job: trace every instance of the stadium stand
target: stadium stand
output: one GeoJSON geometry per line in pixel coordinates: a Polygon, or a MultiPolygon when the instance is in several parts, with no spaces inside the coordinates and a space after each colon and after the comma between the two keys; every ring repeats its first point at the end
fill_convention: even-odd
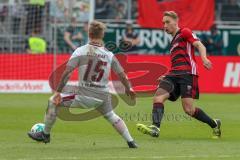
{"type": "MultiPolygon", "coordinates": [[[[88,0],[51,0],[53,1],[45,0],[1,0],[0,5],[0,53],[25,53],[26,40],[28,39],[32,32],[32,28],[38,28],[41,35],[46,41],[48,46],[47,51],[49,53],[63,53],[67,50],[60,48],[67,43],[64,40],[64,34],[70,23],[71,18],[75,17],[78,23],[78,29],[82,30],[84,23],[89,20],[90,5],[88,0]]],[[[139,30],[139,27],[136,20],[138,16],[138,5],[137,0],[95,0],[95,18],[107,23],[113,31],[123,30],[120,28],[125,28],[125,24],[126,20],[133,22],[133,26],[139,30]]],[[[224,26],[223,28],[236,28],[240,20],[240,10],[239,6],[240,2],[239,0],[216,0],[215,2],[216,28],[218,29],[224,26]]],[[[238,54],[229,49],[223,49],[224,54],[219,52],[218,55],[225,55],[229,53],[231,55],[238,54]]],[[[113,41],[120,38],[116,37],[115,39],[107,38],[108,40],[113,41]]],[[[138,52],[151,52],[147,49],[146,49],[138,52]]],[[[154,53],[163,52],[160,50],[153,50],[154,53]]],[[[206,35],[210,34],[210,29],[206,34],[206,35]]],[[[226,43],[223,47],[227,48],[226,43]]],[[[111,37],[110,35],[106,37],[111,37]]]]}

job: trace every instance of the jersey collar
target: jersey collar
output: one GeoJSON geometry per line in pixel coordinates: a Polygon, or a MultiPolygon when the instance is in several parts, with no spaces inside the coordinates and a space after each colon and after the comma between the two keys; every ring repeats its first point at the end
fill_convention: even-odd
{"type": "Polygon", "coordinates": [[[177,36],[181,31],[181,27],[177,32],[173,38],[171,42],[171,45],[173,43],[177,36]]]}
{"type": "Polygon", "coordinates": [[[98,47],[103,47],[103,44],[94,42],[90,42],[87,44],[92,45],[98,47]]]}

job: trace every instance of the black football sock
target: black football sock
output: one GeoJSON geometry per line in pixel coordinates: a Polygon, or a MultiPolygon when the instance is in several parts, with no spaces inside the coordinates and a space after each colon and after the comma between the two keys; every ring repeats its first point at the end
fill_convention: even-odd
{"type": "Polygon", "coordinates": [[[159,128],[160,128],[162,117],[163,119],[164,109],[164,105],[161,103],[155,103],[153,104],[152,115],[152,119],[153,123],[152,124],[158,127],[159,128]]]}
{"type": "Polygon", "coordinates": [[[214,120],[207,115],[204,111],[199,108],[195,108],[195,112],[193,116],[191,117],[193,117],[200,121],[204,123],[207,123],[211,128],[215,128],[217,125],[214,120]]]}

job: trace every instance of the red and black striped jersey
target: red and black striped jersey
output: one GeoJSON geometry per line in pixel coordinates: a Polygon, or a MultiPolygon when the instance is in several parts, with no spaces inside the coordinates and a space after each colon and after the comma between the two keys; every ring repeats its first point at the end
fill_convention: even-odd
{"type": "Polygon", "coordinates": [[[187,28],[181,28],[176,34],[172,40],[170,46],[171,67],[171,68],[169,72],[170,75],[178,75],[187,74],[198,75],[197,66],[195,58],[193,42],[200,40],[195,36],[197,35],[193,34],[191,30],[187,28]]]}

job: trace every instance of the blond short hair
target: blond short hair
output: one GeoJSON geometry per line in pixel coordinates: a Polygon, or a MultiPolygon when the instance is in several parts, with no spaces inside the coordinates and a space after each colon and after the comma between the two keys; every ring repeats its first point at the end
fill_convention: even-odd
{"type": "Polygon", "coordinates": [[[174,20],[178,20],[179,18],[176,12],[174,11],[165,11],[163,15],[166,16],[173,18],[174,20]]]}
{"type": "Polygon", "coordinates": [[[89,26],[89,37],[93,39],[100,39],[104,37],[104,33],[106,28],[106,25],[104,23],[94,20],[96,21],[92,21],[89,26]]]}

